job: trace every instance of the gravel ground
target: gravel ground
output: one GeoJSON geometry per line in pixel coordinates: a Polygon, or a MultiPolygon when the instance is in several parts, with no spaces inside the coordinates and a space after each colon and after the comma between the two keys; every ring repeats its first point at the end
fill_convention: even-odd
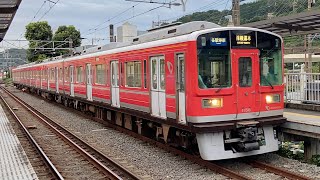
{"type": "Polygon", "coordinates": [[[233,170],[249,177],[256,180],[278,180],[283,179],[283,177],[276,175],[272,173],[269,173],[261,169],[255,168],[254,168],[251,166],[242,162],[240,162],[234,159],[229,159],[231,160],[224,160],[219,162],[220,165],[224,165],[223,166],[233,170]]]}
{"type": "MultiPolygon", "coordinates": [[[[17,90],[15,90],[17,96],[28,102],[36,108],[69,129],[72,130],[106,154],[112,156],[116,160],[123,164],[131,167],[135,171],[142,174],[151,176],[152,179],[227,179],[223,176],[201,167],[189,161],[173,155],[165,151],[129,136],[108,128],[98,123],[68,111],[67,109],[55,106],[54,108],[50,103],[30,95],[17,90]]],[[[320,168],[313,165],[303,163],[293,160],[281,157],[275,154],[269,154],[257,156],[257,159],[298,173],[303,174],[315,179],[320,179],[320,168]]],[[[255,179],[282,179],[281,177],[264,171],[239,162],[235,160],[229,160],[220,162],[225,166],[255,179]]]]}
{"type": "Polygon", "coordinates": [[[270,154],[266,154],[258,156],[257,155],[257,160],[260,160],[282,168],[290,171],[305,175],[306,176],[311,177],[311,178],[320,180],[320,167],[318,167],[315,165],[308,164],[300,162],[296,160],[285,158],[278,155],[277,154],[269,153],[270,154]]]}

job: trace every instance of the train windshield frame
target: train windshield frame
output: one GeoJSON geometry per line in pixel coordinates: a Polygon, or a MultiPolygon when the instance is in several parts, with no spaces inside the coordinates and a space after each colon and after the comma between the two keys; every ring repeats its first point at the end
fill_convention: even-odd
{"type": "Polygon", "coordinates": [[[232,86],[232,82],[231,49],[259,49],[260,86],[272,86],[281,85],[283,80],[282,75],[282,40],[277,36],[264,32],[248,30],[227,30],[225,31],[213,32],[201,35],[197,38],[198,72],[198,86],[200,89],[217,88],[227,88],[232,86]]]}
{"type": "Polygon", "coordinates": [[[219,32],[215,32],[202,35],[198,37],[197,43],[198,65],[198,84],[199,88],[203,89],[212,88],[222,88],[231,87],[232,82],[231,73],[231,62],[229,38],[229,31],[220,31],[219,32]]]}

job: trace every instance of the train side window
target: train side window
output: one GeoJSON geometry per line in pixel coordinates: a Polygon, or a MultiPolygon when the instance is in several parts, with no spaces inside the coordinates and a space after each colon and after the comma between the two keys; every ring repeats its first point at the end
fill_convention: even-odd
{"type": "Polygon", "coordinates": [[[105,80],[105,64],[100,64],[96,65],[96,72],[95,70],[96,74],[95,79],[95,83],[99,84],[104,85],[106,81],[105,80]]]}
{"type": "Polygon", "coordinates": [[[141,62],[139,61],[133,61],[131,62],[126,62],[125,65],[126,76],[125,85],[127,87],[141,87],[141,62]]]}
{"type": "Polygon", "coordinates": [[[144,63],[143,67],[144,65],[144,73],[143,71],[144,75],[144,88],[147,88],[147,66],[146,61],[145,59],[143,63],[144,63]]]}

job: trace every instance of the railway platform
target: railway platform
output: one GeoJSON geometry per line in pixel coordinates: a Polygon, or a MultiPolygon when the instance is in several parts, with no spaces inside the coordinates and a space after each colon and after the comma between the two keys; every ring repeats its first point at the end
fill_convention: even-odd
{"type": "Polygon", "coordinates": [[[310,159],[314,155],[320,155],[320,111],[311,111],[307,110],[295,109],[286,108],[284,111],[284,115],[287,119],[286,123],[282,125],[281,131],[282,135],[281,140],[296,141],[304,141],[305,155],[305,159],[310,159]]]}
{"type": "Polygon", "coordinates": [[[0,106],[0,179],[7,180],[37,180],[38,178],[19,140],[12,127],[11,126],[9,121],[1,105],[0,106]]]}

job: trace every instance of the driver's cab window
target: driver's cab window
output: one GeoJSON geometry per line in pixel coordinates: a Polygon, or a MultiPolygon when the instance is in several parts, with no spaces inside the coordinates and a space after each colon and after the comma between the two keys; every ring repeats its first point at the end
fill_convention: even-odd
{"type": "Polygon", "coordinates": [[[201,53],[199,56],[199,63],[198,67],[199,69],[198,82],[199,88],[203,89],[210,88],[214,88],[229,87],[231,84],[231,76],[230,72],[231,68],[229,52],[228,50],[205,50],[206,52],[201,53]]]}

